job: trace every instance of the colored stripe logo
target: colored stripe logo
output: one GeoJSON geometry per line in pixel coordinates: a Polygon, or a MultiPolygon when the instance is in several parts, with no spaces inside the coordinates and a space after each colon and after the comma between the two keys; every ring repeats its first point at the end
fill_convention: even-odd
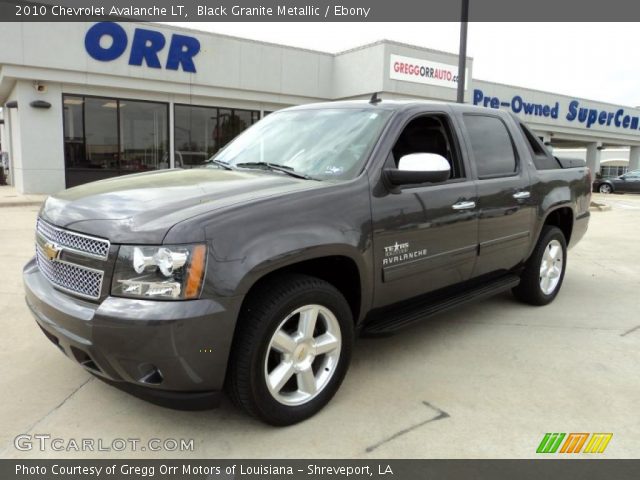
{"type": "Polygon", "coordinates": [[[584,453],[603,453],[610,441],[613,435],[612,433],[594,433],[591,438],[584,451],[584,453]]]}
{"type": "Polygon", "coordinates": [[[548,454],[552,454],[556,453],[567,454],[588,453],[586,454],[599,453],[603,453],[607,447],[614,433],[568,433],[546,433],[543,438],[538,447],[535,453],[548,454]]]}

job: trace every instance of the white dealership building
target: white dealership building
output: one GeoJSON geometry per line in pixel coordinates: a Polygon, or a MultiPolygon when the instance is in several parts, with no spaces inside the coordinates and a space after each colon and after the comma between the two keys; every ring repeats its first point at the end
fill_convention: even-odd
{"type": "MultiPolygon", "coordinates": [[[[85,182],[119,175],[163,168],[197,166],[246,128],[270,112],[293,105],[330,100],[369,98],[376,91],[384,99],[421,99],[455,101],[457,81],[457,55],[389,41],[381,41],[336,54],[319,52],[162,25],[135,23],[9,23],[0,25],[0,102],[1,106],[0,145],[9,161],[9,179],[20,193],[49,193],[85,182]]],[[[607,175],[640,167],[640,109],[473,79],[473,59],[467,59],[466,102],[513,111],[551,147],[577,149],[572,155],[584,155],[590,167],[607,175]]]]}

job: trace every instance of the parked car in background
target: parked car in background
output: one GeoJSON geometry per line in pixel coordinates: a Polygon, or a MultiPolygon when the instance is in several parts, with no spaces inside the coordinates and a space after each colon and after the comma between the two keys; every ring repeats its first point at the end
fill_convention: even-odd
{"type": "Polygon", "coordinates": [[[626,172],[626,173],[617,177],[597,179],[594,182],[593,187],[595,192],[606,193],[640,193],[640,170],[626,172]]]}

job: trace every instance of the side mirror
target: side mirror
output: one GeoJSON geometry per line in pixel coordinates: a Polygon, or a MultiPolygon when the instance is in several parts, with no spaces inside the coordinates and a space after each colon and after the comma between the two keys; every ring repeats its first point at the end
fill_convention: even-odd
{"type": "Polygon", "coordinates": [[[618,177],[619,179],[625,181],[626,179],[626,175],[622,175],[618,177]]]}
{"type": "Polygon", "coordinates": [[[385,174],[392,185],[418,184],[428,182],[434,183],[443,182],[449,179],[451,167],[448,161],[440,155],[432,153],[415,153],[406,155],[400,158],[397,169],[385,169],[385,174]]]}

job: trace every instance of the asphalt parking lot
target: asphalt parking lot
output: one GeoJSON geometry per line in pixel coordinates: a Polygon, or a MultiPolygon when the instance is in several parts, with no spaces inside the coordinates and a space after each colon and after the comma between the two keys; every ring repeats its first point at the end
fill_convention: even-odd
{"type": "Polygon", "coordinates": [[[615,434],[602,458],[640,458],[640,424],[637,411],[640,404],[640,247],[640,195],[595,196],[613,206],[609,211],[593,211],[589,231],[581,243],[570,252],[564,287],[554,303],[540,309],[519,304],[507,294],[446,313],[387,339],[360,339],[345,383],[328,407],[307,422],[287,428],[270,428],[246,416],[225,400],[220,409],[201,412],[179,412],[151,405],[101,383],[62,355],[40,332],[24,304],[21,269],[32,255],[36,206],[0,207],[0,259],[2,263],[0,289],[0,319],[2,327],[0,355],[0,458],[40,457],[95,458],[125,457],[244,458],[265,457],[280,458],[532,458],[545,432],[610,432],[615,434]],[[21,434],[46,434],[63,439],[102,438],[107,445],[116,438],[174,438],[195,439],[193,452],[131,452],[18,451],[14,446],[14,436],[21,434]]]}

